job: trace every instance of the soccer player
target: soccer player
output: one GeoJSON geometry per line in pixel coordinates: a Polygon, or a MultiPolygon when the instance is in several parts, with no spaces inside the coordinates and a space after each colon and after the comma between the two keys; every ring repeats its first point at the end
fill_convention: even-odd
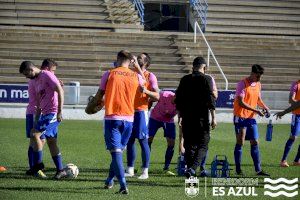
{"type": "Polygon", "coordinates": [[[38,99],[37,104],[37,110],[41,110],[41,115],[36,125],[31,132],[31,136],[33,139],[34,144],[33,155],[33,164],[34,162],[33,170],[36,175],[42,178],[46,177],[42,170],[45,167],[42,161],[43,151],[42,152],[43,146],[40,138],[42,134],[45,135],[52,157],[56,167],[57,171],[54,177],[56,179],[60,179],[66,177],[66,173],[63,169],[62,157],[57,144],[57,128],[62,120],[62,110],[64,98],[63,94],[63,90],[58,80],[54,74],[50,72],[45,70],[41,70],[33,65],[33,63],[29,61],[25,61],[20,64],[19,72],[27,78],[36,80],[35,87],[38,99]],[[53,148],[50,148],[51,144],[53,148]]]}
{"type": "Polygon", "coordinates": [[[165,154],[165,161],[163,171],[168,175],[176,175],[171,171],[169,170],[169,166],[173,157],[176,134],[176,127],[174,121],[174,117],[177,115],[176,108],[174,101],[175,99],[175,93],[174,93],[170,91],[161,91],[159,95],[159,100],[151,112],[151,113],[148,126],[149,130],[149,136],[148,143],[149,141],[150,150],[154,138],[159,128],[163,128],[164,132],[164,137],[166,138],[167,144],[167,148],[165,154]]]}
{"type": "Polygon", "coordinates": [[[142,163],[142,172],[138,179],[148,179],[149,175],[148,176],[148,171],[150,159],[150,149],[148,143],[148,123],[149,119],[148,114],[148,108],[149,100],[153,101],[157,101],[159,98],[159,91],[156,76],[152,73],[147,70],[150,65],[150,56],[146,53],[141,53],[137,58],[138,63],[146,79],[146,84],[143,88],[143,91],[137,91],[135,98],[135,106],[134,104],[135,109],[133,126],[131,136],[128,142],[127,147],[127,173],[124,175],[130,177],[134,176],[134,164],[136,156],[135,143],[135,139],[138,139],[141,147],[142,163]]]}
{"type": "Polygon", "coordinates": [[[255,168],[256,174],[259,176],[268,176],[270,175],[262,171],[261,166],[261,162],[258,141],[259,136],[257,124],[255,118],[256,113],[261,116],[264,116],[264,112],[256,108],[258,106],[262,108],[269,114],[269,109],[264,103],[261,98],[261,85],[260,81],[262,76],[264,72],[264,68],[256,64],[252,66],[252,70],[250,76],[240,81],[237,85],[234,103],[234,111],[233,109],[234,117],[234,123],[236,135],[236,143],[234,151],[234,155],[236,168],[236,173],[239,175],[243,175],[241,168],[242,150],[242,146],[244,145],[245,139],[250,140],[251,148],[251,156],[253,160],[255,168]]]}
{"type": "MultiPolygon", "coordinates": [[[[27,138],[31,138],[30,135],[31,130],[33,129],[39,116],[35,116],[36,112],[37,104],[37,98],[35,88],[35,79],[30,79],[28,83],[29,102],[26,111],[26,134],[27,138]]],[[[33,146],[34,144],[33,139],[30,139],[28,151],[28,156],[29,168],[26,172],[27,175],[34,175],[33,173],[33,169],[32,169],[34,165],[33,160],[33,146]]],[[[42,64],[41,69],[42,70],[46,70],[54,73],[56,69],[57,65],[57,63],[52,59],[45,59],[42,64]]],[[[45,140],[45,135],[41,135],[41,141],[43,146],[44,146],[45,140]]]]}
{"type": "MultiPolygon", "coordinates": [[[[281,160],[280,166],[283,167],[289,167],[289,165],[287,161],[287,157],[290,150],[291,149],[294,142],[297,138],[297,137],[300,133],[300,107],[292,112],[293,113],[292,117],[291,130],[290,136],[286,143],[284,150],[283,156],[281,160]]],[[[297,103],[295,102],[300,101],[300,80],[293,82],[291,86],[289,98],[289,103],[292,104],[297,103]]],[[[298,153],[294,160],[294,161],[293,165],[298,166],[300,166],[299,156],[300,146],[300,144],[298,148],[298,153]]]]}
{"type": "Polygon", "coordinates": [[[98,91],[95,97],[95,102],[100,102],[105,94],[104,106],[105,104],[104,131],[104,136],[107,150],[109,150],[112,158],[110,166],[108,178],[105,182],[104,188],[109,189],[113,188],[113,180],[115,176],[118,178],[120,186],[119,194],[128,194],[128,190],[124,173],[122,153],[130,137],[132,129],[134,116],[134,99],[138,89],[139,91],[139,85],[144,85],[143,79],[134,71],[128,68],[133,64],[140,74],[143,74],[139,66],[135,57],[128,51],[122,50],[117,54],[117,67],[103,74],[98,91]]]}
{"type": "MultiPolygon", "coordinates": [[[[27,175],[34,175],[33,168],[34,165],[33,160],[34,153],[33,149],[34,143],[33,138],[31,138],[31,131],[34,127],[36,122],[36,119],[38,119],[38,116],[35,116],[36,112],[37,103],[37,99],[35,89],[35,79],[30,79],[28,83],[28,87],[29,101],[26,111],[26,135],[29,139],[28,156],[29,168],[26,172],[27,175]]],[[[45,141],[45,137],[43,134],[40,139],[41,139],[42,145],[44,145],[45,141]]]]}
{"type": "Polygon", "coordinates": [[[210,137],[209,110],[212,114],[212,125],[216,124],[215,115],[215,100],[213,95],[210,77],[204,74],[204,70],[206,66],[205,58],[201,57],[196,57],[193,62],[193,69],[192,74],[187,75],[182,78],[176,91],[176,97],[175,101],[177,110],[179,112],[183,135],[185,152],[185,159],[187,166],[186,177],[195,176],[195,172],[201,161],[205,157],[210,137]]]}

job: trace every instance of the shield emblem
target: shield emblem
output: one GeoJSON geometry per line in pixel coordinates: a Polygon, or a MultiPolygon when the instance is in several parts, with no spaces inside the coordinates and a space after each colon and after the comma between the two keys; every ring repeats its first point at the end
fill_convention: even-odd
{"type": "Polygon", "coordinates": [[[190,177],[189,179],[185,179],[185,193],[187,196],[192,198],[197,196],[199,193],[199,179],[196,178],[198,177],[190,177]]]}

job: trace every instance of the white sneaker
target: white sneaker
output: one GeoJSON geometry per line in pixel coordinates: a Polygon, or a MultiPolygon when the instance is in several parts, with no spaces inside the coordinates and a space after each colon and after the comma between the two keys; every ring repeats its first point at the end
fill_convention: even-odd
{"type": "Polygon", "coordinates": [[[139,179],[143,179],[141,180],[145,179],[148,179],[149,177],[148,172],[148,168],[144,168],[142,170],[142,174],[137,178],[139,179]]]}
{"type": "Polygon", "coordinates": [[[145,179],[148,179],[149,177],[148,173],[143,173],[137,178],[143,180],[145,179]]]}
{"type": "Polygon", "coordinates": [[[124,175],[126,176],[124,177],[133,177],[134,175],[134,167],[128,167],[124,175]]]}
{"type": "Polygon", "coordinates": [[[127,177],[133,177],[135,175],[133,174],[132,174],[125,172],[124,176],[127,177]]]}

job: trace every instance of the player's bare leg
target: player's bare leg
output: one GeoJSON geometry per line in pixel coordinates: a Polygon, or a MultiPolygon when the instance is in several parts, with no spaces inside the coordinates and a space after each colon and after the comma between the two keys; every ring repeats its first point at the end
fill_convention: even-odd
{"type": "Polygon", "coordinates": [[[66,171],[64,171],[62,161],[62,157],[59,149],[57,143],[57,139],[55,138],[47,138],[47,142],[52,158],[57,170],[57,171],[54,177],[55,179],[59,179],[63,178],[67,176],[66,171]]]}

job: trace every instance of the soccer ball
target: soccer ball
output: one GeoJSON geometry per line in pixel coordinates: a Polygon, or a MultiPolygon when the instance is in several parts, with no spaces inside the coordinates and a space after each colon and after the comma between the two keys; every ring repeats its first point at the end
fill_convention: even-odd
{"type": "Polygon", "coordinates": [[[71,163],[70,163],[66,165],[65,170],[67,174],[68,178],[71,178],[72,179],[77,177],[79,173],[79,170],[77,166],[71,163]]]}

